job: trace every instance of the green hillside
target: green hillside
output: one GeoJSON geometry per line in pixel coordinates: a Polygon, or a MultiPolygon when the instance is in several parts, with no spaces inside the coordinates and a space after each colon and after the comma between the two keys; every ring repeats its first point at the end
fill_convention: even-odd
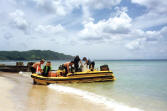
{"type": "Polygon", "coordinates": [[[64,53],[60,53],[48,50],[31,50],[27,51],[0,51],[0,60],[38,60],[42,59],[53,60],[62,60],[69,59],[73,59],[73,56],[62,54],[64,53]]]}

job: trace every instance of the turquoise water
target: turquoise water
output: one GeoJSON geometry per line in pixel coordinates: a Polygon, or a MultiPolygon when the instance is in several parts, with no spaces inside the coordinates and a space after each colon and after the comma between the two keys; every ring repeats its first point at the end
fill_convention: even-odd
{"type": "Polygon", "coordinates": [[[110,68],[114,73],[117,80],[113,82],[108,82],[92,83],[72,84],[68,84],[68,86],[73,87],[91,92],[95,93],[96,94],[101,95],[105,97],[111,98],[117,101],[118,102],[128,105],[132,107],[136,107],[142,109],[146,111],[165,111],[167,108],[167,61],[151,61],[147,60],[149,61],[96,61],[96,67],[100,67],[99,66],[104,64],[108,64],[110,68]]]}
{"type": "MultiPolygon", "coordinates": [[[[119,103],[121,103],[130,106],[128,107],[133,107],[141,109],[145,111],[165,111],[167,108],[167,61],[159,60],[145,60],[141,61],[137,60],[124,61],[118,60],[119,61],[113,60],[115,61],[96,61],[96,67],[98,67],[101,65],[108,64],[110,68],[114,73],[117,80],[113,82],[104,82],[90,83],[68,84],[63,84],[63,86],[70,87],[82,90],[83,91],[87,91],[97,95],[111,99],[119,103]]],[[[65,62],[66,61],[52,61],[53,69],[57,69],[57,67],[61,64],[65,62]]],[[[3,62],[1,61],[0,63],[15,64],[15,60],[14,62],[3,62]]]]}
{"type": "MultiPolygon", "coordinates": [[[[165,111],[167,108],[167,61],[107,61],[104,63],[108,64],[115,74],[115,75],[117,79],[113,84],[111,83],[104,83],[106,87],[101,86],[103,91],[105,91],[106,95],[115,99],[119,101],[121,101],[127,104],[132,106],[136,106],[149,111],[165,111]],[[109,89],[108,91],[106,90],[109,89]]],[[[101,64],[105,61],[98,61],[97,64],[101,64]]]]}

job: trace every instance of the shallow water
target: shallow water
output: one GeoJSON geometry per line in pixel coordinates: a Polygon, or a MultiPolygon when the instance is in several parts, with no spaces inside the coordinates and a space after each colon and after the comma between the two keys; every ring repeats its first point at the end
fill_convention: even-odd
{"type": "MultiPolygon", "coordinates": [[[[41,111],[45,109],[50,110],[56,108],[65,110],[70,109],[76,110],[80,109],[84,109],[84,107],[88,107],[87,110],[92,111],[96,106],[99,111],[105,110],[122,111],[122,110],[127,111],[134,111],[138,110],[151,111],[165,111],[167,108],[167,70],[166,65],[167,67],[167,61],[96,61],[96,67],[99,67],[100,65],[107,64],[111,67],[110,68],[114,73],[117,80],[113,82],[104,82],[90,83],[68,84],[63,84],[44,86],[34,86],[31,84],[31,80],[27,74],[22,75],[18,78],[25,78],[27,82],[24,83],[23,88],[25,85],[29,88],[25,91],[31,93],[28,96],[29,99],[24,99],[28,97],[25,95],[22,97],[25,102],[26,100],[25,106],[29,104],[33,101],[38,101],[39,105],[34,105],[31,110],[35,109],[39,109],[42,107],[41,111]],[[77,107],[78,104],[78,109],[77,107]]],[[[52,61],[53,69],[57,69],[58,66],[66,61],[52,61]]],[[[6,63],[11,64],[11,62],[3,62],[6,63]]],[[[16,80],[19,81],[21,80],[16,80]]]]}

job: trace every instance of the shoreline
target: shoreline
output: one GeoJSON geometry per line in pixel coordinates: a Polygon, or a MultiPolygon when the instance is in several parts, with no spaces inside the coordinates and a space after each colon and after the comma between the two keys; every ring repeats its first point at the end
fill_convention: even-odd
{"type": "MultiPolygon", "coordinates": [[[[134,111],[133,108],[142,109],[145,111],[155,111],[160,108],[162,109],[166,109],[165,100],[164,101],[156,99],[157,98],[149,99],[140,97],[140,94],[137,98],[136,95],[131,94],[125,95],[128,94],[124,92],[122,93],[117,95],[117,92],[118,94],[120,90],[115,90],[115,92],[114,92],[114,87],[106,82],[104,85],[102,83],[86,84],[76,84],[78,85],[72,84],[74,85],[68,84],[58,84],[46,86],[40,85],[33,85],[32,82],[32,78],[30,77],[30,73],[14,73],[0,72],[0,86],[2,95],[0,103],[0,108],[5,110],[6,111],[51,111],[55,110],[68,111],[70,110],[75,111],[94,111],[96,108],[96,111],[120,111],[119,108],[124,107],[119,105],[120,103],[125,105],[132,109],[131,111],[134,111]],[[113,93],[108,93],[104,92],[104,94],[101,92],[97,93],[91,90],[101,90],[101,88],[108,92],[112,91],[113,92],[113,93]],[[110,105],[119,106],[115,109],[112,108],[106,109],[104,102],[108,104],[106,105],[112,106],[110,105]],[[115,102],[110,101],[107,100],[111,98],[111,99],[115,100],[115,102]],[[154,106],[157,105],[154,109],[150,108],[154,106]],[[133,98],[134,99],[136,100],[135,104],[134,102],[133,98]],[[146,101],[142,104],[141,101],[146,101]],[[102,88],[102,86],[104,86],[107,88],[102,88]],[[105,97],[107,97],[102,99],[103,95],[105,97]],[[113,88],[109,90],[109,87],[113,88]],[[145,105],[146,102],[149,105],[145,105]],[[113,96],[109,96],[112,94],[113,96]]],[[[113,85],[116,86],[116,84],[113,85]]]]}
{"type": "MultiPolygon", "coordinates": [[[[39,111],[37,110],[44,111],[51,111],[55,110],[68,111],[86,111],[84,110],[91,111],[95,111],[93,110],[100,111],[111,111],[115,109],[108,109],[103,103],[104,102],[96,104],[96,102],[93,102],[86,98],[85,100],[81,95],[79,95],[71,93],[65,93],[62,91],[54,90],[54,89],[47,86],[41,85],[32,85],[32,79],[29,77],[22,75],[21,75],[18,73],[6,73],[0,72],[0,77],[4,78],[4,85],[7,89],[2,91],[7,95],[5,95],[6,97],[1,99],[5,99],[8,100],[3,103],[4,105],[3,107],[4,111],[39,111]],[[7,85],[10,87],[6,87],[7,85]],[[6,107],[5,105],[6,103],[6,107]],[[10,108],[9,106],[10,104],[10,108]]],[[[61,86],[66,88],[66,86],[63,86],[63,83],[61,86]]],[[[93,96],[92,100],[94,98],[93,96]]]]}
{"type": "Polygon", "coordinates": [[[1,77],[5,79],[1,82],[4,82],[4,84],[0,84],[8,89],[3,91],[5,94],[5,98],[1,98],[1,99],[5,99],[8,101],[3,102],[3,106],[4,111],[39,111],[37,110],[44,111],[51,111],[55,110],[68,111],[86,111],[84,110],[91,111],[95,110],[98,111],[112,111],[107,109],[102,105],[99,106],[99,105],[87,100],[83,99],[82,97],[71,94],[62,93],[58,91],[56,91],[52,89],[47,86],[39,85],[32,85],[32,79],[29,77],[23,76],[17,73],[13,74],[14,73],[6,73],[0,72],[0,79],[1,81],[1,77]],[[10,87],[6,87],[7,85],[10,87]],[[18,86],[19,84],[19,88],[18,86]],[[10,104],[10,108],[9,106],[10,104]]]}
{"type": "Polygon", "coordinates": [[[91,111],[95,111],[93,110],[100,111],[119,111],[120,108],[123,108],[135,111],[140,111],[140,110],[126,106],[127,105],[118,104],[112,101],[108,101],[108,99],[96,94],[83,91],[79,89],[72,88],[62,85],[61,84],[57,86],[53,85],[49,86],[39,85],[32,85],[32,83],[31,78],[27,76],[21,75],[18,73],[12,74],[14,73],[4,73],[0,72],[0,76],[2,75],[5,80],[9,81],[9,86],[13,86],[7,91],[6,95],[10,95],[9,97],[4,99],[10,100],[5,102],[5,104],[11,104],[11,106],[9,110],[7,106],[3,108],[6,111],[39,111],[37,110],[44,111],[51,111],[55,110],[68,111],[70,110],[75,111],[86,111],[84,110],[91,111]],[[69,90],[70,92],[67,91],[69,90]]]}

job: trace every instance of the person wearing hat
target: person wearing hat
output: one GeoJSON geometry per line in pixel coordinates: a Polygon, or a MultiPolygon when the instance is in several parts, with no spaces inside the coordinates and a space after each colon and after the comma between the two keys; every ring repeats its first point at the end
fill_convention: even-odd
{"type": "Polygon", "coordinates": [[[41,65],[44,64],[45,60],[43,59],[41,59],[40,62],[36,62],[32,65],[31,70],[32,73],[42,72],[42,70],[41,65]]]}

